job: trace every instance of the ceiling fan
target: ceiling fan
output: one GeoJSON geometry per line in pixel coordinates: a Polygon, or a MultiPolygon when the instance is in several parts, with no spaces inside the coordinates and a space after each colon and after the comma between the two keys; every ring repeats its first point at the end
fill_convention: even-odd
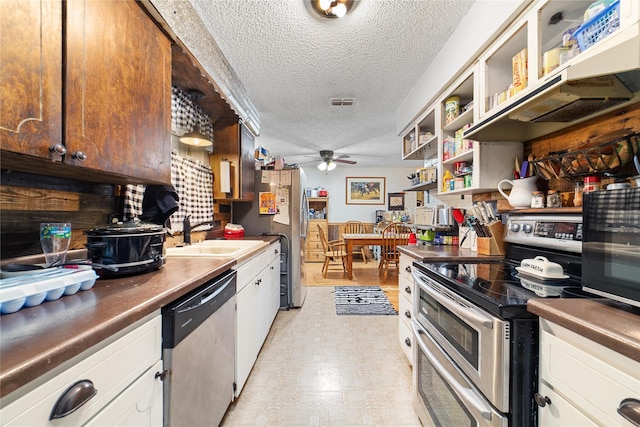
{"type": "Polygon", "coordinates": [[[336,163],[352,164],[356,164],[358,162],[351,160],[344,160],[351,156],[344,154],[334,155],[334,152],[331,150],[319,150],[320,159],[321,163],[318,164],[318,168],[322,171],[331,171],[336,167],[336,163]]]}

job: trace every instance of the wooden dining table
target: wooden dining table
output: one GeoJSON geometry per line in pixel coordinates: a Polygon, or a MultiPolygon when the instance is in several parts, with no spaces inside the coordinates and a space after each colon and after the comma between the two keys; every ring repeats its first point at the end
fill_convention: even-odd
{"type": "Polygon", "coordinates": [[[353,260],[353,255],[352,255],[354,246],[366,246],[371,245],[373,246],[382,245],[383,241],[383,237],[382,234],[376,233],[346,233],[341,235],[345,243],[347,254],[347,265],[348,279],[352,280],[353,274],[352,275],[353,270],[352,266],[353,260]]]}

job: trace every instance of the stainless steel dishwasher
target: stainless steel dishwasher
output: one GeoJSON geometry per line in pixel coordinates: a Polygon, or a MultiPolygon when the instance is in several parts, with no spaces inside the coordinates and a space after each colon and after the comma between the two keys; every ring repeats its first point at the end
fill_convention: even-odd
{"type": "Polygon", "coordinates": [[[164,383],[164,425],[173,427],[182,426],[218,426],[233,398],[235,346],[235,313],[236,271],[229,271],[208,282],[162,309],[163,333],[163,359],[166,376],[164,383]]]}

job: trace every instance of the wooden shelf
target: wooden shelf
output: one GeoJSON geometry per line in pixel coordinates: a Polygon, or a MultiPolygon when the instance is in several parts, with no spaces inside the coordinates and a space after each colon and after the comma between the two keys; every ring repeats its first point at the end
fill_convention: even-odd
{"type": "Polygon", "coordinates": [[[429,182],[426,182],[417,184],[413,186],[407,188],[403,191],[424,191],[438,187],[437,186],[437,181],[433,181],[429,182]]]}

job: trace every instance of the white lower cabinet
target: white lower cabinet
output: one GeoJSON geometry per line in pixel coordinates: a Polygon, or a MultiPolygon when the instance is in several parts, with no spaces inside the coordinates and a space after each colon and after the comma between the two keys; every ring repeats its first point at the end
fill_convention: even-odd
{"type": "Polygon", "coordinates": [[[56,374],[43,383],[32,388],[28,385],[24,395],[11,397],[11,402],[0,409],[0,419],[3,426],[78,426],[82,425],[109,426],[160,426],[163,418],[162,381],[155,375],[162,372],[161,349],[162,328],[160,312],[150,318],[146,318],[132,329],[128,328],[121,336],[87,350],[68,363],[69,367],[56,374]],[[54,408],[59,408],[58,412],[69,414],[51,421],[54,408]],[[66,394],[70,403],[65,409],[59,403],[66,394]],[[70,398],[73,392],[85,398],[76,399],[70,398]]]}
{"type": "Polygon", "coordinates": [[[628,398],[636,408],[640,407],[640,363],[604,346],[545,319],[540,319],[540,369],[539,388],[535,398],[538,403],[539,426],[588,426],[592,425],[611,426],[634,426],[617,411],[628,398]]]}
{"type": "Polygon", "coordinates": [[[412,264],[415,259],[401,252],[399,262],[399,279],[398,284],[399,296],[398,300],[399,304],[399,337],[400,345],[410,364],[413,365],[413,352],[412,347],[415,341],[411,327],[411,318],[413,314],[413,292],[414,286],[412,272],[413,267],[412,264]]]}
{"type": "Polygon", "coordinates": [[[235,268],[238,274],[237,278],[236,347],[235,376],[235,397],[239,396],[255,362],[277,313],[280,305],[280,243],[276,242],[257,256],[235,268]]]}

